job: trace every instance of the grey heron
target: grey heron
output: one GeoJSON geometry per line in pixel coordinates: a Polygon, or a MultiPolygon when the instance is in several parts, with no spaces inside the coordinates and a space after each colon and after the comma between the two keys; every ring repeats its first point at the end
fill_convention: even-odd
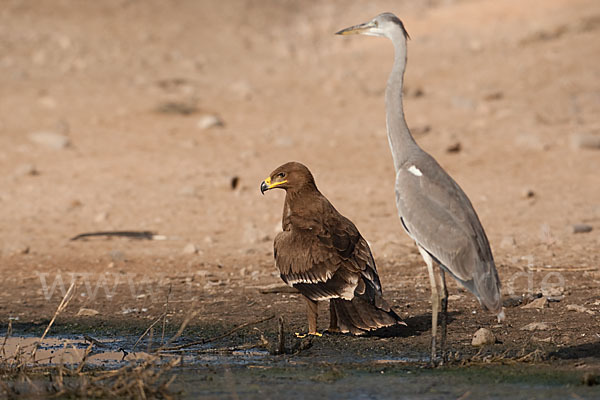
{"type": "Polygon", "coordinates": [[[486,234],[469,199],[459,186],[437,162],[416,143],[410,132],[405,119],[403,108],[402,90],[407,58],[407,32],[401,20],[391,13],[383,13],[368,22],[341,30],[336,33],[341,35],[356,34],[385,37],[392,41],[395,53],[393,67],[388,80],[385,93],[387,134],[396,173],[395,188],[397,210],[404,230],[415,242],[427,266],[431,286],[432,320],[431,361],[436,360],[436,342],[438,313],[441,301],[441,344],[442,360],[445,360],[445,349],[448,294],[445,279],[446,272],[476,296],[482,306],[496,315],[500,323],[504,318],[500,288],[500,282],[486,234]],[[439,266],[439,275],[433,268],[439,266]]]}

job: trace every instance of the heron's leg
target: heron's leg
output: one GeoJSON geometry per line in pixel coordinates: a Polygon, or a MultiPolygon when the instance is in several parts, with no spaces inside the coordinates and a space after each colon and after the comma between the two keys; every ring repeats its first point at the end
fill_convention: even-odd
{"type": "Polygon", "coordinates": [[[317,335],[317,328],[318,306],[318,302],[303,296],[307,303],[307,312],[308,326],[309,326],[308,330],[308,334],[313,335],[317,335]]]}
{"type": "Polygon", "coordinates": [[[441,288],[441,306],[442,310],[441,321],[441,341],[440,345],[441,349],[442,362],[447,362],[446,345],[447,321],[448,317],[447,313],[448,299],[448,293],[446,283],[444,270],[440,265],[441,288]]]}
{"type": "Polygon", "coordinates": [[[328,330],[330,332],[339,332],[340,330],[338,326],[337,318],[337,314],[334,306],[333,301],[330,300],[330,324],[328,330]]]}
{"type": "Polygon", "coordinates": [[[431,363],[434,364],[436,357],[436,344],[437,326],[439,306],[439,302],[440,298],[438,293],[435,272],[433,268],[433,260],[427,251],[418,246],[420,252],[427,265],[428,272],[430,280],[431,290],[432,314],[432,327],[431,350],[431,363]]]}

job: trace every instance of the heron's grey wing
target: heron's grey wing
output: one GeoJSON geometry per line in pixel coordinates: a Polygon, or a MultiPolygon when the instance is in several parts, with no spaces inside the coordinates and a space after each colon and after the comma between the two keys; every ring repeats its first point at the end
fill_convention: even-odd
{"type": "Polygon", "coordinates": [[[468,198],[458,185],[432,158],[428,157],[418,169],[409,163],[399,169],[396,178],[396,198],[399,214],[403,224],[409,235],[465,286],[475,294],[486,307],[494,311],[501,307],[499,290],[500,284],[487,238],[479,220],[468,198]]]}

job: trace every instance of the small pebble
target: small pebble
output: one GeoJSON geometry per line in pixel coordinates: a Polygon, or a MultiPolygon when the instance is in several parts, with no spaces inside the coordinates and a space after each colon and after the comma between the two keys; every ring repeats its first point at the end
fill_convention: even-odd
{"type": "Polygon", "coordinates": [[[564,287],[558,286],[553,286],[549,287],[544,287],[541,289],[542,293],[542,295],[548,298],[548,300],[553,301],[559,300],[563,298],[564,291],[565,291],[564,287]]]}
{"type": "Polygon", "coordinates": [[[43,96],[38,99],[39,104],[44,107],[48,109],[52,109],[56,108],[57,104],[56,100],[53,98],[49,96],[43,96]]]}
{"type": "Polygon", "coordinates": [[[535,197],[535,193],[532,189],[528,188],[527,188],[523,190],[522,195],[523,198],[531,198],[535,197]]]}
{"type": "Polygon", "coordinates": [[[545,323],[541,322],[533,322],[521,328],[521,330],[530,331],[544,330],[548,330],[549,326],[545,323]]]}
{"type": "Polygon", "coordinates": [[[192,186],[183,186],[178,192],[179,195],[184,196],[194,197],[197,196],[197,191],[196,187],[192,186]]]}
{"type": "Polygon", "coordinates": [[[455,95],[450,98],[451,103],[455,108],[464,110],[469,111],[475,110],[476,106],[476,102],[474,101],[470,98],[462,96],[455,95]]]}
{"type": "Polygon", "coordinates": [[[210,271],[206,270],[198,270],[197,272],[196,270],[196,275],[201,276],[199,277],[205,278],[210,276],[213,274],[210,271]]]}
{"type": "Polygon", "coordinates": [[[504,96],[503,92],[499,91],[495,91],[497,92],[491,92],[489,93],[484,96],[484,100],[488,101],[492,101],[501,100],[504,96]]]}
{"type": "Polygon", "coordinates": [[[483,45],[481,41],[476,39],[472,39],[469,43],[468,46],[470,51],[475,52],[479,52],[483,49],[483,45]]]}
{"type": "Polygon", "coordinates": [[[548,307],[548,300],[545,296],[540,298],[536,299],[525,305],[520,308],[527,309],[542,309],[548,307]]]}
{"type": "Polygon", "coordinates": [[[100,223],[106,221],[108,218],[108,212],[100,212],[95,216],[94,220],[96,223],[100,223]]]}
{"type": "Polygon", "coordinates": [[[66,211],[70,212],[81,208],[82,206],[83,208],[83,203],[78,199],[73,199],[68,203],[66,207],[66,211]]]}
{"type": "Polygon", "coordinates": [[[230,84],[230,90],[237,96],[241,99],[246,100],[250,100],[255,89],[246,81],[238,81],[230,84]]]}
{"type": "Polygon", "coordinates": [[[190,115],[199,112],[195,104],[188,103],[184,102],[167,102],[159,105],[156,109],[158,113],[166,114],[185,115],[190,115]]]}
{"type": "Polygon", "coordinates": [[[567,310],[570,311],[574,311],[583,313],[587,313],[594,316],[595,312],[581,305],[570,304],[568,305],[567,306],[567,310]]]}
{"type": "Polygon", "coordinates": [[[96,309],[84,308],[80,308],[80,309],[77,314],[77,316],[94,316],[99,314],[99,311],[95,310],[96,309]]]}
{"type": "Polygon", "coordinates": [[[489,344],[493,344],[497,341],[493,333],[489,330],[485,328],[480,328],[480,329],[476,331],[473,337],[472,342],[472,346],[481,346],[489,344]]]}
{"type": "Polygon", "coordinates": [[[124,261],[126,259],[125,255],[122,251],[118,250],[111,250],[109,253],[109,255],[114,262],[124,261]]]}
{"type": "Polygon", "coordinates": [[[510,296],[512,297],[508,297],[503,300],[503,307],[510,308],[516,307],[522,304],[523,301],[522,298],[521,298],[514,296],[510,296]]]}
{"type": "Polygon", "coordinates": [[[231,178],[230,183],[231,189],[234,190],[238,187],[240,179],[238,176],[235,176],[231,178]]]}
{"type": "Polygon", "coordinates": [[[30,253],[30,247],[27,245],[18,245],[11,253],[14,255],[25,255],[30,253]]]}
{"type": "Polygon", "coordinates": [[[462,147],[461,142],[455,141],[457,142],[452,143],[446,147],[446,152],[451,153],[457,153],[461,151],[462,149],[462,147]]]}
{"type": "Polygon", "coordinates": [[[200,117],[197,123],[198,128],[205,130],[215,127],[222,127],[225,125],[223,120],[218,117],[219,116],[213,115],[205,115],[201,117],[200,117]]]}
{"type": "Polygon", "coordinates": [[[279,136],[281,137],[277,137],[274,142],[278,147],[290,147],[294,146],[295,143],[293,139],[286,136],[279,136]]]}
{"type": "Polygon", "coordinates": [[[572,226],[572,231],[574,234],[583,233],[588,233],[592,231],[593,229],[593,227],[589,225],[585,224],[576,224],[572,226]]]}
{"type": "Polygon", "coordinates": [[[34,164],[22,164],[16,168],[14,172],[15,176],[34,176],[39,175],[39,172],[34,164]]]}
{"type": "Polygon", "coordinates": [[[57,150],[63,149],[70,146],[70,140],[67,136],[59,134],[54,132],[46,131],[42,131],[29,134],[28,138],[32,142],[45,147],[57,150]]]}
{"type": "Polygon", "coordinates": [[[503,248],[511,248],[515,246],[516,245],[516,241],[514,237],[510,236],[506,236],[501,240],[500,247],[503,248]]]}
{"type": "Polygon", "coordinates": [[[197,254],[199,251],[200,250],[197,245],[192,243],[188,243],[184,248],[183,250],[183,254],[197,254]]]}
{"type": "Polygon", "coordinates": [[[528,132],[524,132],[517,135],[515,139],[515,145],[520,148],[530,150],[541,151],[545,149],[545,145],[540,137],[534,134],[528,132]]]}
{"type": "Polygon", "coordinates": [[[600,150],[600,135],[588,134],[576,134],[571,137],[571,144],[572,148],[577,149],[589,149],[600,150]]]}
{"type": "Polygon", "coordinates": [[[416,126],[411,128],[411,133],[414,135],[412,136],[417,136],[424,135],[428,133],[432,130],[432,127],[429,125],[426,125],[422,126],[416,126]]]}

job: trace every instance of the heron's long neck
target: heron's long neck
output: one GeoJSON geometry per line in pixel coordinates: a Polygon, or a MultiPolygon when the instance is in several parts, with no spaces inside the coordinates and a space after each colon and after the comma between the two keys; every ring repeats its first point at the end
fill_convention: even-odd
{"type": "Polygon", "coordinates": [[[406,57],[407,51],[406,44],[406,40],[402,35],[402,33],[398,33],[392,40],[395,49],[394,64],[387,83],[385,99],[386,99],[386,116],[388,139],[393,158],[395,168],[396,172],[406,160],[412,149],[417,146],[408,128],[404,115],[402,96],[403,82],[403,78],[406,65],[406,57]]]}

